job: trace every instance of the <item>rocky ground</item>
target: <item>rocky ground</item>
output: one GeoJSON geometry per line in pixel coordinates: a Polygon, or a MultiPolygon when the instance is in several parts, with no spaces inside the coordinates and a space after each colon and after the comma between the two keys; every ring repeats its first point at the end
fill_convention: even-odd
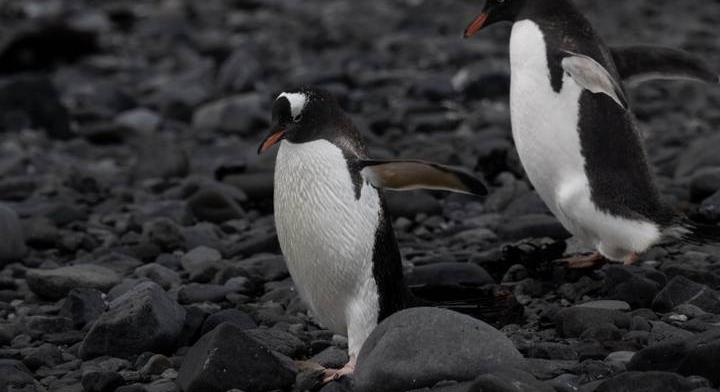
{"type": "MultiPolygon", "coordinates": [[[[255,151],[267,128],[272,97],[284,89],[308,83],[333,90],[364,132],[374,156],[427,158],[471,168],[483,174],[493,189],[485,200],[423,192],[388,196],[410,283],[416,292],[441,293],[486,289],[512,291],[521,315],[490,320],[499,330],[467,316],[439,309],[415,309],[398,314],[379,327],[365,346],[353,385],[357,391],[682,391],[709,392],[720,386],[720,248],[667,242],[647,253],[636,267],[609,266],[593,271],[570,271],[552,261],[577,248],[531,189],[513,150],[509,124],[507,27],[493,27],[469,42],[460,39],[461,31],[482,5],[480,0],[306,1],[282,0],[102,0],[0,0],[0,391],[122,392],[319,390],[315,372],[298,368],[292,360],[310,359],[334,367],[346,361],[346,340],[316,326],[297,296],[279,251],[272,218],[272,156],[258,158],[255,151]]],[[[720,87],[680,82],[653,82],[629,91],[665,196],[693,219],[712,224],[720,221],[720,87]]],[[[706,0],[637,0],[621,2],[577,1],[610,43],[654,43],[681,47],[703,57],[720,72],[720,5],[706,0]]],[[[350,380],[322,386],[322,391],[351,391],[350,380]]]]}

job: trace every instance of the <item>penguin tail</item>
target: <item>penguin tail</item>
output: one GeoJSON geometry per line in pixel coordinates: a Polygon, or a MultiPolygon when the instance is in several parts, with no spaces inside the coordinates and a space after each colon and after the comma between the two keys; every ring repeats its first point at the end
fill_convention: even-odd
{"type": "Polygon", "coordinates": [[[513,323],[521,322],[524,318],[524,307],[518,303],[509,289],[500,286],[472,287],[450,286],[411,287],[412,297],[411,306],[431,306],[456,311],[484,321],[497,327],[513,323]]]}
{"type": "Polygon", "coordinates": [[[693,245],[720,244],[720,225],[705,224],[691,221],[689,219],[684,221],[676,231],[679,233],[679,239],[684,242],[693,245]]]}

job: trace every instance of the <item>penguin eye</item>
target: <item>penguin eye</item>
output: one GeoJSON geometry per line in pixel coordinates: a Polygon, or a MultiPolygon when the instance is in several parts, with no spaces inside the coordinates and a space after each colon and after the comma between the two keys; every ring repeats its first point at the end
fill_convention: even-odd
{"type": "Polygon", "coordinates": [[[296,123],[300,123],[298,122],[302,121],[303,117],[302,113],[300,114],[293,119],[293,121],[296,123]]]}

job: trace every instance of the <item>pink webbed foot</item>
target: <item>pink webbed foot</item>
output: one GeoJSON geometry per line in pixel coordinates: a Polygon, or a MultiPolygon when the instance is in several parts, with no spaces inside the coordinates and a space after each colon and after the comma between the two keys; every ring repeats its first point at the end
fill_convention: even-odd
{"type": "Polygon", "coordinates": [[[344,377],[352,374],[354,371],[356,363],[356,357],[351,357],[349,361],[343,368],[339,369],[325,369],[323,383],[327,383],[339,380],[344,377]]]}
{"type": "Polygon", "coordinates": [[[600,267],[609,261],[597,252],[590,255],[579,255],[566,258],[559,261],[566,263],[568,268],[573,269],[583,269],[600,267]]]}
{"type": "Polygon", "coordinates": [[[629,266],[635,264],[638,260],[639,262],[639,255],[635,253],[631,253],[630,255],[626,257],[624,261],[624,265],[629,266]]]}

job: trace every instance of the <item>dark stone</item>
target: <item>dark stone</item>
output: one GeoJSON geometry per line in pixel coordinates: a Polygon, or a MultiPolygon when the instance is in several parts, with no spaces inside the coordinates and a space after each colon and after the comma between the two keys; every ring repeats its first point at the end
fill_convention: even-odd
{"type": "Polygon", "coordinates": [[[227,133],[245,135],[252,135],[267,125],[267,121],[265,113],[262,107],[262,101],[259,95],[250,92],[250,94],[240,95],[224,98],[206,104],[197,109],[193,115],[192,122],[194,128],[199,130],[216,131],[227,133]]]}
{"type": "Polygon", "coordinates": [[[138,144],[138,159],[133,169],[132,175],[134,180],[153,179],[167,179],[185,177],[189,171],[189,158],[187,154],[183,149],[172,142],[158,137],[147,137],[138,144]]]}
{"type": "Polygon", "coordinates": [[[0,359],[0,391],[41,391],[36,387],[38,386],[29,369],[20,361],[9,359],[0,359]]]}
{"type": "Polygon", "coordinates": [[[451,263],[435,263],[414,268],[407,276],[406,279],[408,285],[424,285],[431,284],[437,286],[452,286],[456,285],[479,286],[495,283],[492,277],[481,267],[474,264],[464,263],[451,263]]]}
{"type": "Polygon", "coordinates": [[[246,259],[234,264],[232,268],[227,269],[224,273],[231,275],[224,277],[224,279],[239,275],[248,277],[259,282],[268,282],[281,280],[288,277],[289,273],[283,256],[267,255],[258,255],[258,256],[246,259]]]}
{"type": "Polygon", "coordinates": [[[556,318],[556,329],[562,336],[571,337],[578,337],[591,328],[603,324],[610,324],[622,329],[628,329],[631,322],[631,317],[627,314],[615,310],[597,309],[576,306],[564,309],[557,313],[556,318]]]}
{"type": "Polygon", "coordinates": [[[706,199],[702,202],[699,210],[699,214],[705,222],[720,222],[720,190],[714,194],[706,199]]]}
{"type": "Polygon", "coordinates": [[[214,249],[202,246],[193,249],[181,257],[181,263],[183,267],[190,275],[190,279],[193,281],[203,283],[209,282],[222,267],[222,254],[218,251],[214,249]]]}
{"type": "Polygon", "coordinates": [[[234,186],[242,190],[247,195],[250,200],[257,201],[269,200],[272,199],[274,186],[273,177],[273,173],[262,172],[260,173],[247,173],[224,175],[218,178],[219,181],[223,181],[223,183],[234,186]]]}
{"type": "Polygon", "coordinates": [[[559,343],[540,342],[531,345],[528,349],[527,356],[531,358],[538,358],[554,360],[576,360],[578,356],[571,346],[559,343]]]}
{"type": "Polygon", "coordinates": [[[8,42],[4,46],[0,54],[0,73],[5,74],[32,71],[46,71],[57,65],[74,62],[84,57],[99,51],[96,32],[75,29],[63,23],[49,23],[47,24],[34,25],[32,29],[25,29],[20,31],[8,42]]]}
{"type": "Polygon", "coordinates": [[[27,250],[22,226],[16,212],[4,204],[0,204],[0,238],[3,238],[0,242],[0,268],[5,262],[18,261],[26,254],[27,250]]]}
{"type": "Polygon", "coordinates": [[[712,195],[720,190],[720,167],[712,167],[701,170],[694,174],[690,180],[690,193],[692,201],[701,201],[712,195]]]}
{"type": "Polygon", "coordinates": [[[453,79],[453,84],[456,90],[462,93],[467,100],[475,100],[490,99],[492,100],[508,96],[510,89],[510,74],[506,71],[490,70],[484,65],[470,65],[462,69],[457,73],[453,79]]]}
{"type": "Polygon", "coordinates": [[[186,346],[190,346],[196,342],[204,333],[201,333],[202,326],[209,315],[208,311],[197,306],[188,306],[186,309],[186,316],[182,331],[178,339],[178,346],[182,347],[186,346]]]}
{"type": "Polygon", "coordinates": [[[168,218],[157,218],[148,222],[143,225],[143,234],[149,241],[165,250],[172,251],[183,248],[184,238],[180,228],[176,222],[168,218]]]}
{"type": "Polygon", "coordinates": [[[62,353],[57,346],[49,343],[45,343],[37,347],[35,347],[23,350],[23,363],[29,368],[35,370],[43,366],[51,368],[63,362],[62,353]]]}
{"type": "Polygon", "coordinates": [[[690,392],[697,388],[695,384],[676,374],[663,372],[629,372],[615,376],[599,385],[595,392],[690,392]]]}
{"type": "Polygon", "coordinates": [[[345,377],[337,381],[327,384],[320,389],[319,392],[353,392],[354,390],[353,385],[352,378],[345,377]]]}
{"type": "Polygon", "coordinates": [[[656,344],[639,351],[628,365],[628,369],[632,370],[645,371],[655,370],[677,372],[684,375],[697,375],[705,377],[716,385],[720,383],[720,374],[717,370],[717,365],[720,361],[720,330],[714,329],[684,340],[674,339],[669,341],[656,344]]]}
{"type": "Polygon", "coordinates": [[[125,384],[124,378],[119,373],[108,371],[93,371],[83,374],[81,382],[85,392],[114,392],[119,387],[125,384]]]}
{"type": "Polygon", "coordinates": [[[292,358],[300,358],[306,351],[306,347],[304,342],[297,337],[287,332],[274,328],[258,328],[244,331],[247,336],[249,336],[271,350],[282,354],[292,358]]]}
{"type": "Polygon", "coordinates": [[[668,312],[677,306],[683,304],[689,304],[694,305],[703,310],[711,313],[720,314],[720,294],[706,286],[694,282],[682,276],[675,276],[656,297],[652,305],[654,309],[660,312],[668,312]]]}
{"type": "Polygon", "coordinates": [[[222,65],[218,74],[218,85],[223,91],[232,92],[241,92],[250,89],[260,78],[263,68],[260,62],[253,56],[248,56],[248,52],[247,48],[240,48],[233,53],[222,65]]]}
{"type": "Polygon", "coordinates": [[[509,221],[505,222],[498,227],[497,232],[500,237],[509,240],[519,240],[527,238],[542,238],[565,239],[570,237],[570,235],[555,217],[542,214],[534,214],[532,215],[526,215],[510,219],[509,221]]]}
{"type": "Polygon", "coordinates": [[[626,267],[611,265],[606,268],[605,273],[606,275],[605,282],[608,298],[628,302],[632,308],[646,308],[651,306],[653,300],[662,287],[661,282],[645,277],[626,267]]]}
{"type": "Polygon", "coordinates": [[[64,301],[59,315],[72,319],[76,328],[81,328],[87,324],[97,319],[106,309],[106,304],[100,291],[90,288],[77,288],[70,291],[67,297],[64,301]]]}
{"type": "Polygon", "coordinates": [[[146,278],[159,284],[163,289],[167,290],[180,284],[181,282],[180,274],[177,272],[160,264],[155,263],[151,263],[139,267],[134,271],[137,276],[142,278],[146,278]]]}
{"type": "Polygon", "coordinates": [[[586,340],[596,340],[600,342],[612,342],[621,340],[623,336],[623,332],[613,324],[604,323],[598,325],[592,326],[584,331],[581,335],[579,339],[586,340]]]}
{"type": "Polygon", "coordinates": [[[325,349],[319,353],[313,356],[310,360],[311,362],[316,363],[327,368],[341,368],[348,362],[349,358],[347,350],[341,349],[334,346],[330,346],[325,349]]]}
{"type": "Polygon", "coordinates": [[[212,314],[206,319],[202,326],[201,335],[204,335],[223,323],[229,323],[235,326],[241,330],[245,330],[257,328],[257,325],[253,318],[248,314],[236,309],[224,309],[212,314]]]}
{"type": "Polygon", "coordinates": [[[357,391],[395,391],[434,386],[437,382],[449,379],[461,381],[473,379],[489,366],[516,366],[522,364],[523,358],[506,336],[483,322],[455,312],[436,308],[413,308],[394,314],[380,324],[366,341],[359,355],[355,375],[355,386],[357,391]],[[402,358],[402,361],[389,361],[388,358],[402,358]]]}
{"type": "Polygon", "coordinates": [[[510,367],[496,367],[498,368],[485,370],[483,374],[476,378],[472,383],[469,391],[517,392],[555,392],[553,387],[537,380],[534,376],[524,371],[510,367]]]}
{"type": "Polygon", "coordinates": [[[178,374],[177,383],[184,392],[224,392],[230,389],[235,388],[248,392],[260,392],[291,387],[295,380],[295,372],[288,367],[266,347],[262,345],[235,326],[226,323],[219,326],[201,338],[186,354],[178,374]]]}
{"type": "Polygon", "coordinates": [[[222,223],[229,220],[242,218],[245,214],[243,208],[231,197],[219,189],[201,189],[192,196],[188,201],[188,205],[193,215],[200,221],[206,221],[216,223],[222,223]]]}
{"type": "Polygon", "coordinates": [[[119,125],[132,130],[141,135],[151,135],[156,131],[162,122],[161,116],[157,113],[146,108],[137,108],[120,113],[116,116],[114,121],[119,125]]]}
{"type": "Polygon", "coordinates": [[[26,332],[35,335],[51,334],[58,333],[64,333],[72,330],[74,326],[72,320],[64,317],[41,315],[33,315],[25,318],[26,332]]]}
{"type": "Polygon", "coordinates": [[[207,302],[221,302],[225,300],[226,296],[234,291],[232,288],[221,285],[209,284],[191,283],[181,287],[178,292],[178,302],[182,304],[189,304],[207,302]]]}
{"type": "Polygon", "coordinates": [[[172,351],[182,330],[186,311],[174,301],[155,282],[143,282],[134,287],[129,291],[111,302],[108,311],[102,314],[92,327],[83,341],[79,349],[80,356],[85,359],[103,355],[110,355],[120,357],[130,357],[146,351],[159,352],[165,352],[172,351]]]}
{"type": "Polygon", "coordinates": [[[19,75],[8,79],[0,80],[0,121],[0,131],[19,131],[25,129],[43,129],[50,137],[58,139],[68,139],[74,136],[70,126],[70,117],[50,79],[45,76],[25,75],[19,75]]]}
{"type": "Polygon", "coordinates": [[[51,299],[58,299],[67,296],[70,291],[75,288],[93,288],[103,291],[107,291],[115,285],[120,282],[120,278],[116,272],[107,268],[92,264],[81,264],[48,270],[32,269],[27,271],[26,278],[29,286],[32,291],[39,296],[51,299]]]}
{"type": "Polygon", "coordinates": [[[416,192],[410,197],[399,193],[389,193],[386,195],[388,210],[393,217],[405,217],[410,219],[414,219],[416,215],[420,214],[433,215],[437,215],[442,211],[442,207],[438,201],[428,193],[422,192],[416,192]]]}
{"type": "Polygon", "coordinates": [[[720,154],[716,154],[720,145],[720,135],[712,135],[705,137],[699,138],[693,141],[689,147],[685,149],[679,158],[675,172],[675,178],[687,178],[701,169],[720,166],[720,154]]]}

